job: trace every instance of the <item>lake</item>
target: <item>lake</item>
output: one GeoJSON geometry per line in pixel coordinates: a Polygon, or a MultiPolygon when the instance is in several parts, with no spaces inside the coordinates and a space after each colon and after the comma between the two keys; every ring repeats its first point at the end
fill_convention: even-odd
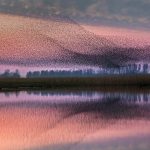
{"type": "Polygon", "coordinates": [[[20,91],[12,91],[0,92],[0,149],[5,150],[128,150],[150,150],[150,90],[122,90],[82,89],[75,90],[74,88],[69,90],[64,90],[20,91]]]}

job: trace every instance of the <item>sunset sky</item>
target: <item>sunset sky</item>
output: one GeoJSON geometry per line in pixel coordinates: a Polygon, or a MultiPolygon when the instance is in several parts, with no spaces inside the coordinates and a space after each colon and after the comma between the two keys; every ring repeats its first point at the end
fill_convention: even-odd
{"type": "Polygon", "coordinates": [[[149,9],[150,3],[145,0],[139,0],[135,2],[127,0],[118,1],[120,0],[113,1],[107,0],[88,0],[85,2],[84,0],[78,1],[57,0],[53,1],[43,0],[16,0],[12,1],[8,0],[2,0],[0,4],[0,63],[2,70],[6,69],[6,64],[8,68],[22,68],[26,66],[29,67],[37,66],[55,68],[59,66],[66,68],[84,66],[99,67],[105,65],[105,61],[98,61],[98,59],[105,56],[114,63],[113,58],[109,56],[109,52],[117,48],[115,52],[118,56],[118,59],[116,63],[126,63],[133,60],[140,61],[149,61],[150,36],[149,17],[149,9]],[[133,57],[129,60],[123,60],[123,62],[119,62],[119,57],[123,57],[125,55],[129,55],[133,57]],[[124,49],[126,48],[133,48],[128,53],[124,49]],[[130,52],[134,50],[134,55],[130,52]]]}
{"type": "Polygon", "coordinates": [[[149,83],[150,65],[150,0],[0,0],[0,77],[1,81],[0,96],[0,150],[86,150],[150,150],[150,91],[147,86],[143,87],[149,83]],[[59,77],[66,77],[59,80],[59,77]],[[52,79],[42,79],[46,77],[52,79]],[[123,85],[122,87],[116,85],[123,85]],[[131,74],[131,80],[129,79],[131,74]]]}

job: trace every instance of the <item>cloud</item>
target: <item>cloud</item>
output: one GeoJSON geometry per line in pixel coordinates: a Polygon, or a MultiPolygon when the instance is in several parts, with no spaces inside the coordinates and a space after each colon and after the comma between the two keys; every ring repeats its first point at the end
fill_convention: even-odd
{"type": "Polygon", "coordinates": [[[146,0],[112,0],[78,0],[74,1],[62,0],[50,0],[52,1],[46,0],[1,0],[0,5],[0,12],[4,12],[21,14],[28,15],[44,16],[48,17],[50,15],[63,15],[68,16],[74,18],[95,19],[100,20],[107,19],[105,20],[124,22],[131,23],[144,24],[148,25],[150,22],[150,15],[149,17],[150,11],[150,2],[146,0]]]}

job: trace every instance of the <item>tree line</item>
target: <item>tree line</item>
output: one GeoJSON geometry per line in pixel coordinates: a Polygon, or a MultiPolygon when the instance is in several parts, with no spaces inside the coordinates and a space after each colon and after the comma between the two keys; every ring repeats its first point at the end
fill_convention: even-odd
{"type": "Polygon", "coordinates": [[[3,78],[20,78],[21,77],[19,71],[20,70],[17,70],[13,72],[12,72],[8,69],[3,72],[5,73],[0,74],[0,77],[3,78]]]}
{"type": "Polygon", "coordinates": [[[27,72],[26,78],[37,78],[42,77],[40,78],[55,77],[89,77],[96,76],[94,77],[105,75],[126,74],[148,74],[149,72],[149,65],[147,64],[142,64],[144,65],[138,64],[130,64],[128,65],[116,68],[102,68],[96,71],[94,69],[78,70],[66,71],[68,70],[55,70],[57,71],[51,70],[50,71],[48,70],[37,71],[31,72],[32,71],[27,72]]]}
{"type": "MultiPolygon", "coordinates": [[[[81,70],[83,69],[77,70],[50,70],[34,71],[30,71],[26,73],[26,78],[40,78],[57,77],[87,77],[107,75],[112,75],[119,74],[117,75],[126,74],[148,74],[149,72],[149,65],[147,64],[142,64],[144,65],[138,64],[130,64],[128,65],[116,68],[101,68],[97,70],[91,69],[81,70]]],[[[5,70],[3,74],[2,72],[0,75],[1,79],[2,77],[9,78],[20,78],[21,76],[19,70],[12,72],[9,70],[5,70]]]]}

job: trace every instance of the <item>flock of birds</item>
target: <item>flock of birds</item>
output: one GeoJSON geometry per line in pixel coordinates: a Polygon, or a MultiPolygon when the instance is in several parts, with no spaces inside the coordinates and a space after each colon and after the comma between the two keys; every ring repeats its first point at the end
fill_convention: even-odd
{"type": "Polygon", "coordinates": [[[0,14],[0,33],[1,31],[0,39],[1,37],[0,46],[0,64],[4,64],[30,66],[46,66],[58,65],[60,64],[66,66],[71,64],[72,66],[77,65],[89,66],[104,67],[117,67],[124,66],[129,63],[135,63],[143,61],[149,62],[150,58],[150,46],[146,45],[142,47],[121,47],[118,40],[118,44],[113,42],[113,40],[108,40],[108,38],[103,36],[97,35],[88,31],[83,27],[74,21],[67,17],[61,17],[55,16],[43,19],[31,16],[15,16],[0,14]]]}

